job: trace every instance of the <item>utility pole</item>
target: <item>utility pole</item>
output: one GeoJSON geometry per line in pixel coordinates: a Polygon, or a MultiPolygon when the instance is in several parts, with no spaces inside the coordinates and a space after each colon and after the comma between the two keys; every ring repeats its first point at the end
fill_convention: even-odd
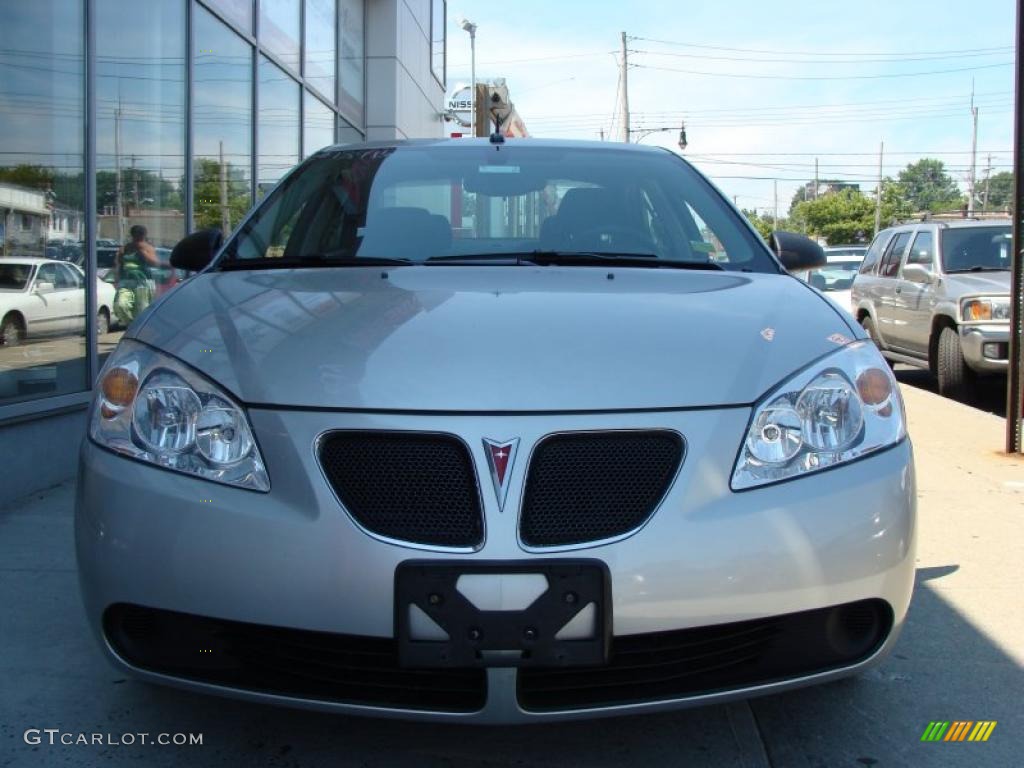
{"type": "Polygon", "coordinates": [[[622,31],[621,36],[622,55],[621,68],[620,107],[622,118],[622,140],[626,143],[630,143],[630,119],[628,93],[628,63],[627,36],[625,31],[622,31]]]}
{"type": "Polygon", "coordinates": [[[814,180],[813,197],[815,200],[818,198],[819,190],[819,172],[818,159],[816,156],[815,161],[815,169],[814,180]]]}
{"type": "Polygon", "coordinates": [[[990,152],[987,157],[987,163],[985,171],[985,186],[983,196],[983,212],[987,212],[990,184],[990,180],[992,168],[992,156],[990,152]]]}
{"type": "Polygon", "coordinates": [[[121,172],[121,110],[119,102],[114,115],[114,150],[115,172],[115,209],[117,228],[118,243],[125,243],[125,229],[121,172]]]}
{"type": "Polygon", "coordinates": [[[881,227],[881,202],[882,198],[883,172],[884,141],[880,142],[877,188],[876,189],[876,204],[874,228],[874,234],[877,235],[881,227]]]}
{"type": "Polygon", "coordinates": [[[973,121],[972,143],[970,173],[968,185],[968,200],[967,215],[969,217],[974,215],[974,206],[976,174],[977,137],[978,121],[978,109],[974,104],[974,88],[972,79],[971,109],[973,121]]]}
{"type": "MultiPolygon", "coordinates": [[[[131,164],[133,183],[133,202],[135,210],[135,214],[138,215],[140,205],[139,182],[138,173],[136,169],[136,163],[137,159],[135,154],[131,154],[131,164]]],[[[131,216],[131,209],[129,209],[128,215],[131,216]]]]}
{"type": "Polygon", "coordinates": [[[224,161],[223,144],[222,139],[219,143],[219,189],[221,220],[221,229],[225,236],[230,230],[230,222],[227,189],[227,169],[224,161]]]}
{"type": "Polygon", "coordinates": [[[773,229],[778,229],[778,195],[777,180],[773,180],[774,197],[773,218],[773,229]]]}
{"type": "Polygon", "coordinates": [[[602,142],[605,141],[605,132],[603,128],[601,128],[600,131],[600,139],[602,142]]]}

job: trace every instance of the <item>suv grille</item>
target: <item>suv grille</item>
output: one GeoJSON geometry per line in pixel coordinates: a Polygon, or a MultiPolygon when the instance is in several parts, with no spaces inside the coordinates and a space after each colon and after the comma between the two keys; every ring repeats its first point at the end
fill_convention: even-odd
{"type": "Polygon", "coordinates": [[[466,548],[482,543],[483,529],[481,506],[472,460],[464,444],[452,436],[428,433],[403,433],[340,431],[329,434],[322,439],[319,451],[320,461],[329,483],[348,512],[366,530],[388,538],[429,545],[466,548]]]}
{"type": "Polygon", "coordinates": [[[577,544],[605,539],[628,533],[643,524],[653,513],[668,489],[682,460],[684,444],[677,433],[666,431],[619,431],[615,432],[561,434],[546,438],[535,449],[529,468],[520,523],[520,537],[527,546],[546,547],[577,544]]]}

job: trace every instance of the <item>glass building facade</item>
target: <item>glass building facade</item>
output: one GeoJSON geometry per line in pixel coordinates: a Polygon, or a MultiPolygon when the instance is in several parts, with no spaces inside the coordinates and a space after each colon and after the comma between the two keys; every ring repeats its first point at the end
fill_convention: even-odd
{"type": "Polygon", "coordinates": [[[170,249],[189,230],[215,226],[231,232],[250,207],[292,166],[324,145],[362,140],[366,133],[365,3],[359,0],[33,0],[6,4],[0,12],[0,424],[83,404],[100,364],[130,322],[151,300],[172,289],[183,276],[169,266],[170,249]]]}

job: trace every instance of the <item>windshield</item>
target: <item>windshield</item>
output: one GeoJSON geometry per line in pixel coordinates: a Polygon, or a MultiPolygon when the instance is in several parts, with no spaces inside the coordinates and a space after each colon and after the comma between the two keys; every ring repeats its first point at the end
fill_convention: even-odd
{"type": "Polygon", "coordinates": [[[32,266],[28,264],[4,264],[0,263],[0,289],[9,290],[24,290],[28,283],[32,272],[32,266]]]}
{"type": "Polygon", "coordinates": [[[1009,270],[1012,250],[1012,229],[1008,226],[998,226],[951,228],[943,230],[941,234],[942,259],[944,271],[948,273],[955,272],[1009,270]]]}
{"type": "Polygon", "coordinates": [[[509,142],[503,145],[427,146],[326,151],[314,158],[276,189],[228,247],[222,267],[244,267],[246,260],[309,260],[310,267],[362,259],[444,263],[461,260],[503,263],[537,254],[641,256],[674,263],[706,264],[733,270],[776,272],[780,271],[761,242],[712,187],[685,163],[667,153],[626,151],[611,148],[534,146],[509,142]]]}

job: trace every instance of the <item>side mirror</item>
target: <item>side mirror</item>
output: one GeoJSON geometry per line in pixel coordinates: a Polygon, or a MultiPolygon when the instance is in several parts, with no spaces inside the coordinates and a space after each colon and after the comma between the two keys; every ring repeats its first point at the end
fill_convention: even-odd
{"type": "Polygon", "coordinates": [[[902,278],[911,282],[927,284],[932,282],[933,274],[924,264],[917,263],[907,264],[903,267],[902,274],[902,278]]]}
{"type": "Polygon", "coordinates": [[[789,232],[777,231],[771,233],[770,246],[785,268],[789,272],[814,269],[825,266],[827,262],[823,249],[815,242],[806,236],[789,232]]]}
{"type": "Polygon", "coordinates": [[[223,236],[219,227],[197,231],[185,237],[175,245],[171,253],[170,264],[176,268],[194,272],[201,271],[210,263],[220,248],[223,241],[223,236]]]}
{"type": "Polygon", "coordinates": [[[37,294],[48,294],[54,292],[55,288],[54,284],[52,282],[42,281],[36,281],[34,291],[37,294]]]}

